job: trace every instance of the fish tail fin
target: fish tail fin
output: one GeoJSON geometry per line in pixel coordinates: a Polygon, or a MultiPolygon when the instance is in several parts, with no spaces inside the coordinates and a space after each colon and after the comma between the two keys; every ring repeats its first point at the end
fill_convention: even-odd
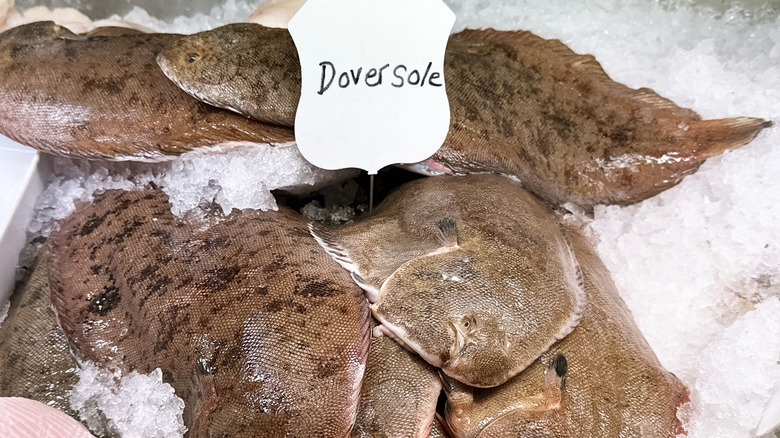
{"type": "Polygon", "coordinates": [[[695,148],[691,153],[701,159],[706,159],[721,154],[726,150],[738,148],[752,141],[762,129],[772,126],[772,122],[763,119],[750,117],[734,117],[736,118],[701,120],[690,121],[685,128],[694,141],[695,148]]]}
{"type": "Polygon", "coordinates": [[[316,222],[309,222],[308,227],[310,233],[321,247],[337,262],[343,267],[353,273],[358,272],[354,264],[345,248],[337,242],[337,237],[332,227],[316,222]]]}

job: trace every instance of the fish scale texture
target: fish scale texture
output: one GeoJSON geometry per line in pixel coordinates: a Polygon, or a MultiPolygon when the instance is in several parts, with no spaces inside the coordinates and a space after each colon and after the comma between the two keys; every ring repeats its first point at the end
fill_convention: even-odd
{"type": "MultiPolygon", "coordinates": [[[[627,204],[643,200],[679,183],[685,175],[695,172],[705,159],[745,144],[770,123],[758,118],[742,117],[702,121],[694,111],[680,107],[647,88],[633,89],[612,80],[592,55],[579,55],[557,40],[546,40],[526,31],[486,30],[465,30],[451,36],[445,53],[444,72],[451,113],[451,127],[442,147],[431,158],[456,174],[491,172],[516,176],[528,190],[554,205],[572,202],[589,211],[597,204],[627,204]]],[[[301,92],[296,49],[288,32],[242,22],[187,36],[161,52],[158,60],[166,75],[195,97],[223,108],[230,108],[260,120],[271,120],[291,127],[301,92]],[[188,62],[190,53],[203,54],[194,63],[188,62]],[[283,78],[263,87],[274,78],[283,78]]],[[[389,72],[385,80],[394,79],[389,72]]]]}
{"type": "Polygon", "coordinates": [[[361,389],[360,402],[356,422],[350,436],[354,438],[362,437],[369,438],[379,436],[416,438],[427,438],[434,417],[441,386],[437,370],[413,353],[408,351],[389,337],[382,336],[371,339],[365,377],[361,389]]]}
{"type": "Polygon", "coordinates": [[[173,216],[165,194],[158,191],[108,191],[90,204],[81,204],[51,237],[50,281],[53,301],[63,327],[81,357],[118,370],[147,373],[158,367],[185,403],[184,419],[189,436],[346,436],[354,420],[368,346],[369,314],[361,291],[315,242],[299,215],[283,207],[277,213],[246,210],[206,223],[190,223],[173,216]]]}
{"type": "Polygon", "coordinates": [[[664,369],[640,332],[616,290],[608,272],[588,241],[579,231],[569,228],[566,233],[571,242],[582,269],[588,301],[580,323],[568,336],[558,342],[535,363],[504,385],[488,389],[468,388],[452,380],[443,385],[448,392],[447,419],[457,437],[573,437],[670,438],[683,431],[676,414],[677,408],[688,399],[688,391],[679,379],[664,369]],[[533,398],[542,392],[546,365],[556,354],[563,354],[569,363],[560,405],[550,409],[530,409],[533,398]]]}
{"type": "Polygon", "coordinates": [[[76,35],[52,22],[38,22],[8,30],[0,35],[0,124],[0,132],[19,142],[49,153],[71,156],[120,160],[161,161],[195,148],[236,142],[274,143],[292,141],[292,130],[249,120],[245,117],[201,103],[192,98],[165,77],[156,64],[155,56],[163,47],[180,37],[174,34],[146,34],[108,35],[88,37],[76,35]]]}
{"type": "Polygon", "coordinates": [[[51,304],[47,274],[48,251],[45,246],[40,251],[28,277],[17,289],[11,299],[11,304],[8,315],[0,325],[0,388],[0,397],[23,397],[36,400],[63,411],[72,416],[76,416],[68,401],[68,394],[78,380],[78,366],[69,349],[68,342],[62,330],[58,325],[51,304]]]}
{"type": "Polygon", "coordinates": [[[366,289],[379,291],[371,310],[382,324],[427,361],[452,377],[470,385],[486,387],[499,385],[532,363],[557,340],[567,335],[578,322],[584,306],[585,296],[576,260],[551,211],[541,202],[508,178],[496,175],[470,175],[461,177],[445,176],[420,179],[404,185],[385,198],[371,217],[337,228],[312,226],[312,231],[336,259],[353,271],[366,289]],[[444,237],[438,225],[454,221],[458,236],[444,237]]]}

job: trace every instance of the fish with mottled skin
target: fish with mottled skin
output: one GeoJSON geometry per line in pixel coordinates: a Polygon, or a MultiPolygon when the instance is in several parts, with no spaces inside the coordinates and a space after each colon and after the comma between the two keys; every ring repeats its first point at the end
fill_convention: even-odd
{"type": "Polygon", "coordinates": [[[157,368],[185,403],[184,420],[191,436],[270,437],[295,436],[345,437],[354,423],[369,341],[369,313],[363,294],[350,278],[312,239],[301,216],[284,206],[277,211],[237,210],[209,226],[173,217],[166,195],[159,190],[132,191],[109,191],[96,197],[94,203],[79,206],[49,238],[51,249],[49,272],[53,303],[63,329],[81,357],[109,368],[147,373],[157,368]]]}
{"type": "Polygon", "coordinates": [[[471,175],[462,177],[443,176],[419,179],[399,187],[381,203],[371,217],[337,228],[310,223],[311,232],[334,259],[351,272],[354,280],[366,290],[374,316],[383,324],[378,329],[410,348],[431,364],[442,369],[448,375],[472,386],[487,387],[499,385],[527,367],[555,342],[568,334],[578,322],[585,303],[585,295],[577,262],[553,214],[545,205],[508,178],[496,175],[471,175]]]}
{"type": "Polygon", "coordinates": [[[408,351],[388,337],[380,336],[371,338],[364,380],[362,384],[357,418],[350,437],[426,438],[429,436],[441,388],[441,384],[437,370],[413,353],[408,351]]]}
{"type": "Polygon", "coordinates": [[[227,146],[238,143],[280,144],[293,141],[293,130],[256,121],[197,101],[170,82],[155,63],[155,54],[181,35],[132,33],[128,31],[104,29],[90,36],[81,36],[51,22],[37,22],[8,30],[0,35],[0,133],[22,143],[48,153],[96,159],[150,161],[162,161],[196,148],[227,146]]]}
{"type": "MultiPolygon", "coordinates": [[[[741,117],[703,121],[693,110],[681,108],[647,88],[633,89],[611,80],[592,55],[578,55],[558,40],[546,40],[526,31],[502,31],[490,30],[466,30],[451,36],[445,54],[444,73],[451,112],[451,127],[442,147],[429,160],[408,167],[425,174],[493,172],[517,177],[526,189],[556,206],[571,202],[589,211],[595,204],[627,204],[643,200],[679,183],[685,175],[695,172],[706,159],[747,143],[771,123],[758,118],[741,117]]],[[[266,28],[257,24],[243,23],[229,25],[181,38],[159,53],[157,60],[165,74],[183,89],[200,100],[261,120],[293,126],[300,91],[300,67],[294,44],[287,30],[266,28]]]]}
{"type": "Polygon", "coordinates": [[[52,311],[47,274],[48,249],[45,245],[39,252],[27,279],[17,288],[12,296],[8,315],[0,324],[0,397],[21,397],[36,400],[60,410],[77,419],[76,411],[71,410],[68,395],[78,380],[78,364],[69,349],[68,342],[52,311]]]}
{"type": "Polygon", "coordinates": [[[586,238],[577,230],[570,226],[565,230],[582,268],[587,296],[587,304],[580,323],[569,335],[557,343],[531,366],[502,386],[488,389],[471,388],[444,376],[444,387],[448,397],[446,408],[447,423],[456,437],[505,438],[528,437],[572,438],[587,437],[612,438],[672,438],[685,431],[676,415],[678,407],[689,400],[687,388],[678,378],[664,369],[637,327],[629,311],[619,296],[609,273],[586,238]]]}
{"type": "Polygon", "coordinates": [[[228,109],[258,120],[288,126],[293,126],[300,93],[301,80],[298,54],[287,29],[266,27],[255,23],[236,23],[179,38],[163,49],[157,56],[157,61],[164,74],[179,87],[197,99],[215,106],[228,109]]]}

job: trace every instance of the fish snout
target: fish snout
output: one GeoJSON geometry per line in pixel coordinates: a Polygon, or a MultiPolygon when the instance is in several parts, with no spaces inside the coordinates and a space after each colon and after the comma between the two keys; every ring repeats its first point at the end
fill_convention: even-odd
{"type": "Polygon", "coordinates": [[[449,351],[449,359],[442,364],[441,368],[446,374],[459,381],[474,387],[491,387],[499,385],[509,378],[509,372],[513,366],[510,355],[508,339],[505,332],[497,327],[497,324],[480,324],[474,317],[458,323],[452,323],[453,341],[449,351]]]}

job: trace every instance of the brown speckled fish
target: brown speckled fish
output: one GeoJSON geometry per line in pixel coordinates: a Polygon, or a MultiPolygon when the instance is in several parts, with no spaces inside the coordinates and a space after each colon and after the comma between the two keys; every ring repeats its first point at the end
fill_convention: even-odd
{"type": "Polygon", "coordinates": [[[482,387],[499,385],[527,367],[556,341],[567,335],[578,322],[585,300],[578,265],[554,215],[539,201],[508,178],[495,175],[471,175],[463,177],[444,176],[420,179],[404,185],[386,198],[371,217],[334,229],[315,224],[310,225],[312,232],[331,255],[352,273],[353,277],[367,292],[374,316],[382,323],[381,330],[389,336],[394,337],[447,374],[467,384],[482,387]]]}
{"type": "MultiPolygon", "coordinates": [[[[443,146],[432,158],[410,168],[425,173],[497,173],[516,176],[526,189],[553,204],[575,203],[589,211],[595,204],[626,204],[640,201],[677,184],[686,175],[695,171],[706,159],[747,143],[770,122],[746,117],[703,121],[694,111],[681,108],[647,88],[635,90],[611,80],[592,55],[578,55],[558,40],[546,40],[524,31],[467,30],[451,36],[445,56],[444,72],[451,111],[451,127],[443,146]]],[[[287,31],[243,22],[184,37],[161,52],[157,59],[166,75],[197,99],[256,118],[292,126],[300,93],[300,69],[294,44],[287,31]]]]}
{"type": "Polygon", "coordinates": [[[232,110],[255,119],[293,127],[300,91],[300,66],[298,56],[289,33],[286,29],[270,28],[252,23],[235,23],[180,38],[162,50],[157,57],[157,61],[164,74],[185,91],[200,100],[215,106],[232,110]]]}
{"type": "Polygon", "coordinates": [[[413,353],[406,350],[393,340],[384,336],[371,338],[364,380],[362,384],[357,418],[351,434],[353,438],[397,437],[412,438],[428,438],[441,389],[441,384],[437,370],[413,353]]]}
{"type": "Polygon", "coordinates": [[[448,394],[446,413],[448,423],[455,437],[506,438],[528,437],[573,438],[588,437],[611,438],[671,438],[684,431],[676,415],[677,408],[688,399],[688,391],[680,380],[663,368],[638,329],[630,313],[618,295],[609,273],[585,237],[571,227],[567,232],[583,272],[587,302],[580,324],[565,338],[556,344],[530,367],[500,387],[485,389],[471,388],[445,377],[445,390],[448,394]]]}
{"type": "Polygon", "coordinates": [[[283,206],[278,212],[236,211],[208,228],[173,217],[166,195],[159,191],[108,191],[89,205],[80,205],[50,237],[51,255],[49,271],[53,303],[66,333],[80,356],[106,366],[146,373],[161,367],[163,378],[185,402],[184,420],[191,436],[268,437],[296,436],[345,437],[354,422],[369,340],[369,313],[362,292],[345,273],[312,239],[301,216],[283,206]]]}
{"type": "Polygon", "coordinates": [[[276,143],[292,141],[292,130],[251,120],[236,114],[197,101],[170,82],[161,72],[155,61],[156,53],[180,36],[172,34],[149,34],[104,30],[92,36],[81,36],[51,22],[37,22],[8,30],[0,35],[0,125],[0,132],[17,141],[45,152],[64,155],[117,160],[162,161],[195,148],[243,143],[276,143]]]}
{"type": "Polygon", "coordinates": [[[77,372],[78,366],[69,349],[68,342],[62,330],[58,325],[51,304],[47,274],[48,251],[45,246],[40,251],[28,277],[16,290],[12,296],[8,315],[0,325],[0,397],[23,397],[39,401],[76,417],[76,413],[70,409],[68,394],[78,380],[77,372]]]}

